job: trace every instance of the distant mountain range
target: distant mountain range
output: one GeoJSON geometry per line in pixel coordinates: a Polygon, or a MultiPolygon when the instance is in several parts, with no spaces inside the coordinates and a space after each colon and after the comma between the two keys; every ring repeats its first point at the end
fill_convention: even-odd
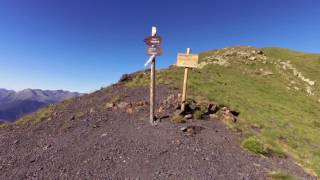
{"type": "Polygon", "coordinates": [[[0,88],[0,121],[10,121],[12,122],[22,116],[36,111],[41,108],[45,106],[71,98],[80,96],[81,94],[76,92],[72,92],[60,90],[51,91],[51,90],[27,89],[21,91],[17,91],[9,90],[0,88]]]}

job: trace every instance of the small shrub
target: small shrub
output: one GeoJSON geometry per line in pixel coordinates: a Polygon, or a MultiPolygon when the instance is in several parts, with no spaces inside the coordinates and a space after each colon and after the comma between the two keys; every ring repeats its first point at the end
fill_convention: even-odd
{"type": "Polygon", "coordinates": [[[2,124],[0,124],[0,129],[9,127],[10,125],[6,123],[2,124]]]}
{"type": "Polygon", "coordinates": [[[261,141],[256,138],[257,137],[251,136],[253,137],[250,137],[242,141],[241,146],[242,144],[242,147],[256,154],[259,154],[266,155],[267,153],[264,148],[264,146],[261,141]]]}
{"type": "Polygon", "coordinates": [[[276,146],[266,145],[265,146],[265,150],[268,154],[269,155],[275,156],[281,158],[286,158],[287,156],[283,150],[276,146]]]}
{"type": "Polygon", "coordinates": [[[278,171],[270,173],[270,178],[273,180],[293,180],[296,179],[292,176],[287,174],[288,173],[279,172],[281,171],[278,171]]]}
{"type": "Polygon", "coordinates": [[[320,122],[318,121],[313,121],[312,123],[315,127],[320,128],[320,122]]]}
{"type": "Polygon", "coordinates": [[[119,95],[116,95],[111,98],[111,103],[116,103],[120,102],[121,99],[119,95]]]}
{"type": "Polygon", "coordinates": [[[196,110],[193,114],[194,119],[202,119],[203,117],[204,112],[200,110],[196,110]]]}
{"type": "Polygon", "coordinates": [[[75,115],[75,117],[76,119],[81,118],[85,115],[85,113],[80,111],[81,112],[77,112],[75,115]]]}
{"type": "Polygon", "coordinates": [[[184,119],[184,117],[180,115],[174,115],[171,120],[173,123],[181,123],[185,122],[184,119]]]}
{"type": "Polygon", "coordinates": [[[54,107],[48,107],[44,108],[40,110],[35,113],[25,116],[21,118],[16,121],[16,124],[21,125],[31,122],[33,124],[39,123],[40,122],[48,118],[49,118],[49,117],[54,111],[54,107]]]}
{"type": "Polygon", "coordinates": [[[70,129],[72,127],[70,123],[66,121],[65,121],[62,126],[62,129],[67,130],[65,129],[70,129]]]}

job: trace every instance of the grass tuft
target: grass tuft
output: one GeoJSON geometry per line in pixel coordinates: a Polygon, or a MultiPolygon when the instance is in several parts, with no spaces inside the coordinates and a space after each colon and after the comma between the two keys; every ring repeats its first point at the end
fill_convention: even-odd
{"type": "Polygon", "coordinates": [[[193,114],[194,119],[201,120],[203,117],[204,112],[200,110],[196,110],[193,114]]]}
{"type": "Polygon", "coordinates": [[[0,129],[5,128],[7,128],[11,125],[7,123],[2,123],[4,124],[0,124],[0,129]]]}
{"type": "Polygon", "coordinates": [[[36,124],[44,120],[49,118],[52,114],[54,111],[54,107],[52,106],[44,108],[36,112],[29,115],[23,117],[17,120],[16,123],[18,125],[22,125],[28,123],[36,124]]]}
{"type": "Polygon", "coordinates": [[[275,171],[270,173],[270,178],[273,180],[294,180],[296,179],[292,176],[286,173],[279,171],[275,171]]]}
{"type": "Polygon", "coordinates": [[[242,141],[241,146],[242,144],[242,147],[256,154],[267,155],[268,153],[265,149],[263,144],[260,140],[253,136],[250,137],[242,141]]]}
{"type": "Polygon", "coordinates": [[[181,123],[185,122],[184,119],[184,117],[180,115],[176,114],[178,115],[175,115],[171,118],[171,122],[176,123],[181,123]]]}

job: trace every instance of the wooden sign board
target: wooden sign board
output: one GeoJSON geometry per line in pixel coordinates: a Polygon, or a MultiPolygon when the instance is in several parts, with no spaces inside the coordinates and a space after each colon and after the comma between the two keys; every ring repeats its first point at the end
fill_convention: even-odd
{"type": "Polygon", "coordinates": [[[147,50],[147,54],[150,55],[152,55],[159,56],[163,54],[163,49],[159,47],[149,47],[147,50]]]}
{"type": "Polygon", "coordinates": [[[199,55],[197,54],[187,54],[179,53],[178,55],[177,64],[175,65],[182,67],[197,68],[198,66],[199,59],[199,55]]]}
{"type": "Polygon", "coordinates": [[[160,46],[162,42],[162,38],[159,36],[148,36],[150,37],[146,37],[144,40],[145,43],[149,46],[160,46]]]}

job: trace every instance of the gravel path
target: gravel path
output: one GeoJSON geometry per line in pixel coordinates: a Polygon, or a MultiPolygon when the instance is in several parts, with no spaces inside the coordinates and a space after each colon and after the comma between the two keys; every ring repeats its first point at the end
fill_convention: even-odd
{"type": "Polygon", "coordinates": [[[45,120],[35,125],[26,125],[16,126],[5,129],[0,129],[0,179],[148,179],[267,179],[269,172],[281,170],[302,179],[315,179],[307,174],[289,158],[284,159],[278,158],[270,158],[254,155],[242,149],[239,144],[242,135],[227,129],[225,125],[219,120],[191,120],[184,124],[174,124],[170,122],[170,117],[175,110],[173,105],[164,105],[163,100],[177,95],[177,91],[166,87],[158,87],[157,105],[164,107],[160,113],[163,118],[157,126],[151,126],[148,122],[148,92],[146,88],[126,88],[119,84],[106,89],[73,100],[66,104],[65,108],[58,110],[45,120]],[[192,132],[184,132],[180,130],[187,127],[194,128],[192,132]],[[106,102],[116,101],[117,106],[112,107],[106,102]]]}

